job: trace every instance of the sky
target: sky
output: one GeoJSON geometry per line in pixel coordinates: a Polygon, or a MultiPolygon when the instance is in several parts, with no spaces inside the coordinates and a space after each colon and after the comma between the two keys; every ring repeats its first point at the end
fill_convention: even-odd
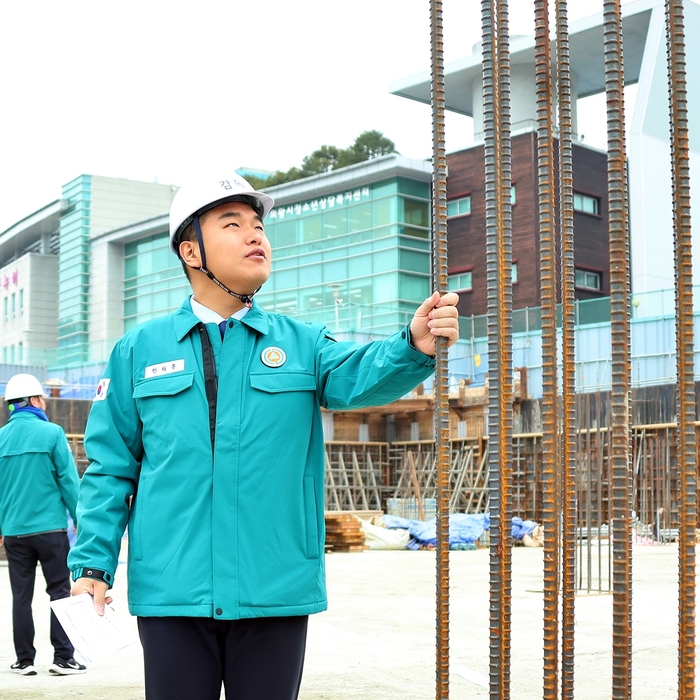
{"type": "MultiPolygon", "coordinates": [[[[300,165],[304,157],[325,143],[346,149],[362,131],[377,129],[393,141],[402,156],[429,159],[432,152],[431,107],[389,94],[390,83],[430,69],[430,4],[428,0],[355,0],[346,3],[323,0],[203,0],[187,3],[159,0],[126,0],[116,3],[87,0],[37,0],[0,3],[0,24],[4,29],[0,50],[0,94],[3,106],[0,133],[0,232],[61,195],[61,186],[83,173],[179,185],[200,173],[245,168],[275,171],[300,165]]],[[[463,58],[481,38],[481,2],[477,0],[443,0],[445,62],[463,58]]],[[[605,99],[594,97],[579,103],[579,128],[589,144],[605,148],[605,99]]],[[[473,143],[472,119],[455,115],[446,118],[446,144],[448,153],[473,143]]],[[[511,34],[534,34],[534,2],[510,0],[511,34]]],[[[569,0],[569,21],[602,11],[604,0],[569,0]]]]}

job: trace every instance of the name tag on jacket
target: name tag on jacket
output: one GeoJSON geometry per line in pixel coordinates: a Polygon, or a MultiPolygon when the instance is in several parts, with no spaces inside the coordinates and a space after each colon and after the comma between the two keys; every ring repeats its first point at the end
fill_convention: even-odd
{"type": "Polygon", "coordinates": [[[145,378],[160,376],[171,373],[183,371],[185,367],[185,363],[184,359],[179,359],[177,360],[171,360],[146,367],[144,377],[145,378]]]}

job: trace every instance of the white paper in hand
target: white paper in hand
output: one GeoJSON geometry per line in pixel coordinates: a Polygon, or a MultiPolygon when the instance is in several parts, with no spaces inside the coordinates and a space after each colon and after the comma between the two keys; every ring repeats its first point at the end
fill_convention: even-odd
{"type": "Polygon", "coordinates": [[[136,642],[138,637],[133,630],[126,629],[124,622],[111,607],[105,604],[105,616],[99,616],[94,608],[92,596],[86,593],[54,601],[49,604],[79,655],[87,662],[91,663],[104,656],[136,642]]]}

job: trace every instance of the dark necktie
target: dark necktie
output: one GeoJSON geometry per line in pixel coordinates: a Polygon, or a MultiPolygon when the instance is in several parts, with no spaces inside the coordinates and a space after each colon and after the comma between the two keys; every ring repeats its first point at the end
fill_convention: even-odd
{"type": "Polygon", "coordinates": [[[225,332],[227,321],[228,320],[225,320],[218,324],[218,325],[220,332],[222,340],[223,340],[225,332]]]}

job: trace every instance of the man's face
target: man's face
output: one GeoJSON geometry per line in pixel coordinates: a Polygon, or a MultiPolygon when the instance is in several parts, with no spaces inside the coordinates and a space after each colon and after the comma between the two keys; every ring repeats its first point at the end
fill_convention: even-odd
{"type": "Polygon", "coordinates": [[[199,219],[206,253],[207,267],[222,283],[238,293],[250,294],[268,280],[270,274],[271,250],[269,241],[265,235],[262,220],[250,206],[242,202],[228,202],[212,209],[199,219]]]}

